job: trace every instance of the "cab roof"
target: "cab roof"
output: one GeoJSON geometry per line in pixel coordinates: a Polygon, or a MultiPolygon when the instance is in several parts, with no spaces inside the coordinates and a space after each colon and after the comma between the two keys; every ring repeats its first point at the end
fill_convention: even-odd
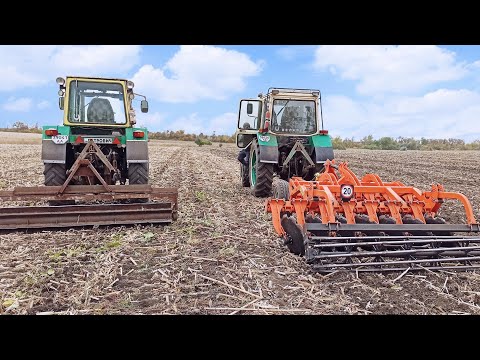
{"type": "Polygon", "coordinates": [[[83,79],[87,80],[92,79],[106,80],[121,81],[129,81],[126,79],[114,78],[96,77],[91,76],[87,77],[81,76],[67,76],[67,78],[83,79]]]}

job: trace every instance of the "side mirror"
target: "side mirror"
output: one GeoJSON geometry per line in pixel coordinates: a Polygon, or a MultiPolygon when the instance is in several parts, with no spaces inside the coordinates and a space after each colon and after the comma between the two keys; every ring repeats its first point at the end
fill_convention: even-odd
{"type": "Polygon", "coordinates": [[[247,114],[249,115],[253,113],[253,104],[249,103],[247,105],[247,114]]]}
{"type": "Polygon", "coordinates": [[[244,139],[244,135],[242,134],[238,134],[237,137],[237,145],[238,147],[242,147],[242,148],[246,146],[244,139]]]}
{"type": "Polygon", "coordinates": [[[147,113],[148,111],[148,101],[146,100],[142,100],[141,103],[141,112],[143,113],[147,113]]]}
{"type": "Polygon", "coordinates": [[[64,97],[60,97],[59,100],[59,107],[62,111],[64,108],[64,97]]]}

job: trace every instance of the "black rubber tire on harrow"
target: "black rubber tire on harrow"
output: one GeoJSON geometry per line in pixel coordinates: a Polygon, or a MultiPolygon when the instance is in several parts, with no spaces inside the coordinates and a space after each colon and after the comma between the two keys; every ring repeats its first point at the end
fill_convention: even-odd
{"type": "Polygon", "coordinates": [[[135,184],[148,184],[149,178],[149,168],[148,163],[131,163],[128,167],[128,175],[129,183],[130,185],[135,184]]]}
{"type": "Polygon", "coordinates": [[[256,179],[255,185],[250,184],[251,190],[253,195],[257,197],[267,197],[271,195],[272,188],[273,174],[274,170],[273,168],[273,164],[269,163],[262,163],[259,159],[260,155],[259,148],[256,142],[254,141],[251,146],[249,173],[250,175],[252,171],[252,165],[253,153],[255,153],[256,179]]]}
{"type": "MultiPolygon", "coordinates": [[[[62,186],[67,179],[66,168],[66,164],[52,163],[44,163],[44,177],[45,175],[44,184],[46,186],[62,186]]],[[[71,205],[75,204],[75,200],[69,200],[61,201],[52,200],[48,201],[49,206],[54,206],[71,205]]]]}
{"type": "Polygon", "coordinates": [[[244,165],[245,164],[240,164],[241,172],[241,178],[242,186],[245,187],[250,187],[250,180],[249,167],[244,165]]]}
{"type": "Polygon", "coordinates": [[[275,178],[272,183],[272,193],[273,193],[272,197],[278,199],[280,199],[289,200],[290,196],[289,191],[289,184],[287,181],[277,178],[275,178]]]}
{"type": "Polygon", "coordinates": [[[301,256],[305,255],[305,246],[301,228],[297,225],[296,220],[292,217],[284,216],[281,220],[281,224],[287,234],[289,240],[286,244],[291,253],[301,256]]]}

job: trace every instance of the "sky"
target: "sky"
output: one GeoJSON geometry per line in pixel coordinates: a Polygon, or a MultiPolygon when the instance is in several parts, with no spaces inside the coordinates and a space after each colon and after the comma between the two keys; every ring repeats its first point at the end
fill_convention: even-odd
{"type": "Polygon", "coordinates": [[[321,91],[324,126],[331,135],[359,139],[370,134],[375,137],[460,138],[469,142],[480,138],[480,46],[391,45],[284,45],[184,45],[173,46],[153,45],[74,45],[0,45],[0,127],[11,127],[17,120],[32,125],[56,125],[62,123],[62,112],[58,107],[58,100],[56,78],[69,76],[92,76],[125,78],[135,82],[135,92],[146,96],[149,102],[149,114],[140,113],[140,98],[136,97],[137,122],[152,131],[171,130],[184,130],[189,133],[220,134],[233,134],[236,129],[239,100],[247,98],[256,98],[259,92],[265,93],[269,87],[287,87],[317,89],[321,91]]]}

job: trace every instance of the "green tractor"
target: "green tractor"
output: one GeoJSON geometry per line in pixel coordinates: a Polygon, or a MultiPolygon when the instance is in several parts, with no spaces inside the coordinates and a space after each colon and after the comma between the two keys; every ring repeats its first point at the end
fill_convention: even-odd
{"type": "Polygon", "coordinates": [[[258,197],[266,197],[272,194],[272,183],[275,176],[285,181],[296,175],[306,180],[312,180],[317,172],[321,172],[326,161],[334,158],[332,142],[327,130],[323,129],[323,123],[320,90],[280,88],[270,88],[266,95],[259,94],[257,99],[244,99],[240,101],[236,139],[237,146],[242,149],[238,158],[241,163],[241,182],[244,187],[250,187],[253,194],[258,197]]]}
{"type": "Polygon", "coordinates": [[[16,187],[12,190],[0,191],[0,201],[30,202],[47,201],[49,206],[39,205],[0,208],[0,230],[68,228],[90,226],[116,226],[146,224],[168,224],[177,219],[178,201],[178,188],[159,188],[149,184],[148,134],[145,128],[134,127],[136,120],[132,102],[136,95],[142,98],[140,106],[142,112],[148,112],[148,103],[145,96],[133,93],[134,83],[129,80],[85,77],[60,77],[56,80],[59,87],[59,108],[64,111],[63,125],[43,125],[41,158],[44,164],[44,186],[16,187]]]}
{"type": "Polygon", "coordinates": [[[42,139],[42,157],[46,186],[88,185],[107,184],[105,185],[148,184],[149,178],[148,135],[147,129],[134,127],[136,120],[132,102],[136,95],[142,97],[141,112],[148,112],[148,103],[145,96],[133,93],[133,82],[122,79],[114,79],[83,77],[60,77],[56,80],[59,87],[59,108],[64,111],[63,125],[51,125],[43,126],[42,139]],[[77,161],[80,157],[83,162],[77,161]]]}

